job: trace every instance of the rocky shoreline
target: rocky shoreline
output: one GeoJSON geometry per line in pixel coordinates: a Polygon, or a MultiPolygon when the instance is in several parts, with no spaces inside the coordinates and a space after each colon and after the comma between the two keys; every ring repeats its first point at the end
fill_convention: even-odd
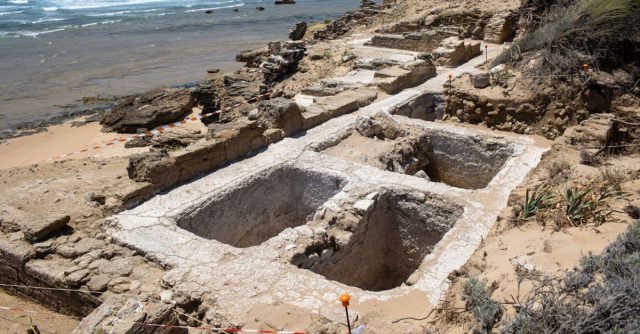
{"type": "MultiPolygon", "coordinates": [[[[328,24],[326,28],[315,31],[314,35],[303,43],[293,43],[285,44],[282,54],[276,49],[268,49],[272,46],[255,50],[242,52],[236,56],[236,61],[244,63],[249,67],[261,65],[255,61],[266,60],[270,54],[277,53],[279,57],[273,57],[264,67],[265,82],[271,82],[293,72],[297,71],[297,63],[301,58],[304,51],[303,44],[312,44],[325,40],[336,38],[348,32],[350,28],[364,24],[361,20],[368,16],[376,14],[378,9],[374,2],[362,5],[360,10],[349,12],[328,24]]],[[[153,91],[127,96],[105,96],[101,95],[83,98],[82,100],[66,105],[56,106],[63,109],[58,115],[45,119],[25,122],[18,124],[11,129],[0,132],[0,143],[5,140],[33,134],[45,131],[52,125],[58,125],[77,118],[86,117],[86,122],[100,121],[106,114],[133,99],[141,98],[154,92],[153,91]]],[[[194,82],[172,85],[167,89],[188,88],[192,90],[222,90],[226,86],[233,85],[234,75],[241,75],[245,81],[256,80],[256,76],[252,75],[248,76],[241,70],[226,77],[226,83],[211,80],[211,74],[219,73],[218,69],[207,69],[209,76],[198,82],[194,82]]],[[[303,38],[308,26],[307,22],[301,21],[293,26],[288,34],[291,41],[298,41],[303,38]]],[[[198,100],[208,112],[211,107],[219,107],[219,103],[210,106],[210,101],[198,100]]],[[[149,127],[149,124],[143,124],[139,127],[141,131],[149,127]]],[[[236,82],[234,89],[238,90],[239,86],[236,82]]],[[[264,91],[266,87],[260,87],[264,91]]],[[[105,131],[111,131],[108,127],[105,131]]]]}

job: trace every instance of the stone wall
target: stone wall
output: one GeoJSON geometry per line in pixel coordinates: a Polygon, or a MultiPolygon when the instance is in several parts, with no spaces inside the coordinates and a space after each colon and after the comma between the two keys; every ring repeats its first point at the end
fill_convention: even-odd
{"type": "MultiPolygon", "coordinates": [[[[64,271],[70,267],[70,262],[61,259],[53,260],[38,259],[38,249],[28,242],[11,236],[0,235],[0,283],[51,288],[75,288],[70,280],[65,279],[64,271]]],[[[100,304],[100,299],[88,293],[80,293],[72,291],[37,289],[30,289],[6,286],[2,288],[11,293],[47,306],[63,314],[84,317],[100,304]]]]}
{"type": "Polygon", "coordinates": [[[371,46],[397,49],[421,52],[430,52],[439,47],[442,41],[448,37],[457,36],[457,33],[454,33],[442,31],[426,31],[424,32],[417,32],[401,35],[377,35],[372,38],[370,44],[371,46]]]}
{"type": "Polygon", "coordinates": [[[131,156],[128,168],[129,177],[138,182],[150,182],[157,192],[187,181],[200,174],[257,151],[288,136],[317,125],[333,117],[356,110],[372,102],[378,95],[371,89],[349,90],[335,96],[321,98],[316,106],[304,110],[291,100],[280,98],[265,102],[247,116],[228,123],[216,123],[209,125],[209,132],[206,139],[195,143],[182,150],[174,152],[153,152],[131,156]]]}

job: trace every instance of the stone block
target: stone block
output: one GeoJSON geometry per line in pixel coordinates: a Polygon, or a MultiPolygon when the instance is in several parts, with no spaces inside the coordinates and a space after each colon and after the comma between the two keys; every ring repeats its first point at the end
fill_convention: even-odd
{"type": "Polygon", "coordinates": [[[66,269],[73,267],[74,265],[71,260],[58,258],[59,259],[38,259],[30,261],[25,265],[25,272],[43,283],[53,286],[67,286],[64,273],[66,269]]]}
{"type": "Polygon", "coordinates": [[[71,217],[67,215],[57,215],[53,214],[51,215],[46,215],[27,221],[18,222],[20,228],[24,233],[26,238],[33,242],[39,241],[45,239],[51,234],[58,231],[67,225],[71,217]]]}
{"type": "Polygon", "coordinates": [[[454,67],[464,63],[481,54],[480,43],[479,41],[463,40],[457,37],[451,37],[442,41],[442,45],[433,51],[433,56],[437,65],[454,67]]]}
{"type": "Polygon", "coordinates": [[[499,44],[503,43],[508,40],[513,36],[515,29],[515,17],[512,13],[507,11],[507,12],[498,13],[492,16],[487,24],[485,28],[485,37],[484,39],[486,42],[499,44]]]}
{"type": "Polygon", "coordinates": [[[374,82],[379,88],[389,94],[394,94],[407,88],[416,86],[424,82],[430,78],[436,76],[436,69],[431,61],[417,61],[413,63],[401,66],[397,66],[386,68],[376,72],[374,82]]]}
{"type": "Polygon", "coordinates": [[[328,97],[320,98],[317,99],[317,103],[320,107],[328,112],[332,116],[336,116],[341,115],[352,112],[358,109],[358,101],[352,92],[346,91],[337,95],[328,97]]]}
{"type": "Polygon", "coordinates": [[[309,129],[318,125],[326,121],[331,118],[331,114],[326,110],[322,108],[317,105],[313,105],[308,107],[307,107],[304,113],[302,113],[303,121],[303,125],[305,129],[309,129]]]}
{"type": "Polygon", "coordinates": [[[485,88],[489,86],[490,84],[490,74],[486,72],[481,73],[475,74],[470,76],[470,80],[474,88],[485,88]]]}

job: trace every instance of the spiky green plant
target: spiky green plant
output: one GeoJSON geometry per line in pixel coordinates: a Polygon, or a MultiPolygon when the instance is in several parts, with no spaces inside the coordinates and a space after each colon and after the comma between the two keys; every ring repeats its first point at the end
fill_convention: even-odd
{"type": "Polygon", "coordinates": [[[588,184],[567,188],[564,193],[565,214],[569,222],[574,226],[581,225],[589,222],[593,222],[597,226],[603,223],[610,214],[614,212],[607,203],[608,199],[623,196],[626,194],[616,190],[611,185],[606,185],[600,188],[595,187],[592,182],[588,184]]]}
{"type": "Polygon", "coordinates": [[[525,220],[533,216],[537,213],[542,209],[550,205],[551,196],[547,192],[546,194],[547,189],[543,188],[536,188],[530,193],[529,189],[526,190],[521,216],[525,220]]]}
{"type": "Polygon", "coordinates": [[[585,217],[585,214],[589,208],[593,207],[588,201],[588,196],[592,189],[586,186],[586,189],[582,189],[582,187],[576,187],[574,188],[567,188],[564,193],[565,209],[565,214],[570,223],[574,226],[585,217]]]}

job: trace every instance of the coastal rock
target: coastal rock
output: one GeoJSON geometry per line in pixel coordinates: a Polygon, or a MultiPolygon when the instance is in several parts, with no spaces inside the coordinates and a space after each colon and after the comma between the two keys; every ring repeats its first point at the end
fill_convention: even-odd
{"type": "Polygon", "coordinates": [[[126,98],[110,112],[106,112],[100,122],[104,130],[109,132],[113,131],[121,133],[136,133],[140,128],[150,129],[163,124],[176,121],[191,112],[192,108],[196,105],[195,100],[190,89],[164,89],[157,91],[152,91],[140,96],[131,96],[126,98]]]}
{"type": "MultiPolygon", "coordinates": [[[[139,143],[143,146],[151,146],[159,149],[174,148],[183,148],[188,146],[200,139],[204,137],[204,136],[199,130],[195,132],[183,129],[179,129],[174,132],[166,132],[152,137],[147,141],[142,141],[139,143]]],[[[214,121],[210,120],[205,123],[205,125],[214,121]]],[[[126,143],[134,142],[134,140],[126,143]]]]}
{"type": "Polygon", "coordinates": [[[205,80],[198,83],[198,84],[191,92],[195,105],[201,107],[203,113],[207,113],[215,111],[219,109],[220,105],[219,99],[220,99],[216,82],[210,81],[205,80]]]}
{"type": "Polygon", "coordinates": [[[322,40],[333,39],[337,38],[345,34],[349,29],[346,24],[346,23],[340,20],[335,20],[337,21],[333,21],[326,25],[324,29],[318,30],[314,32],[314,39],[322,40]]]}
{"type": "Polygon", "coordinates": [[[267,58],[267,60],[260,65],[264,78],[265,83],[269,84],[279,80],[296,71],[300,61],[304,56],[304,49],[281,49],[278,55],[272,55],[267,58]]]}
{"type": "Polygon", "coordinates": [[[289,34],[289,38],[292,40],[301,40],[304,36],[307,30],[307,23],[303,21],[299,22],[298,22],[290,29],[289,34]]]}
{"type": "Polygon", "coordinates": [[[296,3],[295,0],[275,0],[274,4],[277,5],[290,4],[294,4],[296,3]]]}
{"type": "Polygon", "coordinates": [[[267,59],[270,53],[266,47],[254,50],[249,50],[243,51],[236,55],[236,61],[246,63],[246,66],[251,67],[257,67],[263,62],[267,59]]]}

